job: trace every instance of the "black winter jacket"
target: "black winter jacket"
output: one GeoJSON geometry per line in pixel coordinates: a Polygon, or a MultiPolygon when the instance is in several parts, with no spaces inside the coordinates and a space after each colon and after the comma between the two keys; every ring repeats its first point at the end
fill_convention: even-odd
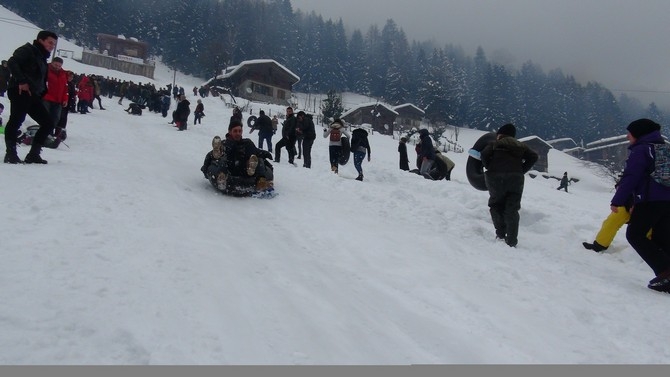
{"type": "Polygon", "coordinates": [[[488,144],[481,153],[481,160],[483,165],[487,170],[487,174],[524,174],[530,170],[539,158],[538,154],[523,143],[510,136],[502,136],[501,138],[488,144]]]}
{"type": "Polygon", "coordinates": [[[190,110],[190,103],[188,100],[184,99],[178,103],[177,107],[175,111],[175,119],[178,121],[182,122],[186,122],[187,121],[191,111],[190,110]]]}
{"type": "Polygon", "coordinates": [[[26,83],[29,84],[30,94],[41,97],[46,93],[47,85],[47,69],[48,71],[47,58],[51,55],[40,43],[35,40],[32,44],[28,43],[16,49],[8,61],[8,67],[11,73],[8,88],[14,88],[26,83]]]}

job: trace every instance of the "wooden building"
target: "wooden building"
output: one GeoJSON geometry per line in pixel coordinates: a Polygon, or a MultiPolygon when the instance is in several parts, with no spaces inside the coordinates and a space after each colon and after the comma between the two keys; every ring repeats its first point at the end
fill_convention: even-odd
{"type": "Polygon", "coordinates": [[[395,121],[396,130],[405,131],[410,130],[414,128],[419,129],[421,128],[421,122],[425,116],[425,112],[416,106],[407,102],[406,104],[398,105],[393,108],[398,114],[395,121]]]}
{"type": "Polygon", "coordinates": [[[285,67],[274,60],[268,59],[258,59],[254,60],[244,61],[237,65],[226,68],[222,74],[209,82],[210,87],[218,86],[225,88],[234,96],[243,98],[251,101],[271,103],[281,105],[290,105],[293,85],[299,82],[300,78],[285,67]]]}
{"type": "MultiPolygon", "coordinates": [[[[98,53],[123,59],[125,57],[130,58],[129,61],[136,59],[141,59],[143,64],[146,59],[147,59],[149,51],[149,47],[148,43],[139,41],[133,38],[127,39],[112,35],[99,33],[101,34],[97,34],[98,46],[98,53]]],[[[137,60],[136,63],[140,62],[137,60]]]]}
{"type": "Polygon", "coordinates": [[[374,131],[384,134],[393,134],[395,124],[398,113],[392,107],[379,102],[361,104],[347,111],[341,115],[341,119],[350,124],[360,126],[368,123],[374,131]]]}
{"type": "Polygon", "coordinates": [[[155,62],[147,60],[149,47],[147,43],[131,39],[120,38],[116,36],[105,34],[98,34],[98,50],[91,51],[83,50],[82,55],[81,62],[85,64],[119,71],[131,74],[140,75],[154,79],[155,62]]]}
{"type": "Polygon", "coordinates": [[[625,165],[625,162],[628,156],[628,149],[629,143],[626,134],[614,137],[598,140],[594,142],[588,143],[582,153],[582,158],[585,160],[598,163],[616,170],[622,170],[625,165]]]}
{"type": "Polygon", "coordinates": [[[548,172],[548,153],[552,148],[552,146],[540,138],[536,136],[529,136],[523,138],[517,139],[529,147],[537,153],[539,157],[532,169],[541,172],[548,172]]]}

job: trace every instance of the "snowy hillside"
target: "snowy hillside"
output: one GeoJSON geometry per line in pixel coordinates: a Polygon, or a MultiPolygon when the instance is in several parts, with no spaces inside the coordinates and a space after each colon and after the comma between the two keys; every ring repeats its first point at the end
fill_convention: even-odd
{"type": "MultiPolygon", "coordinates": [[[[67,146],[42,151],[48,166],[1,164],[0,227],[5,230],[0,249],[0,364],[320,364],[467,364],[668,363],[670,347],[659,335],[669,329],[665,318],[670,297],[645,288],[653,274],[628,245],[622,231],[604,255],[585,250],[580,242],[592,240],[609,210],[613,182],[560,151],[549,152],[549,175],[560,176],[564,171],[580,181],[570,186],[570,192],[557,191],[558,180],[526,177],[518,248],[496,242],[487,206],[488,193],[472,189],[465,176],[466,154],[447,154],[457,164],[451,181],[430,181],[398,169],[397,141],[377,134],[371,135],[372,161],[364,161],[365,182],[358,182],[351,162],[336,176],[329,171],[327,140],[318,136],[312,152],[312,170],[286,164],[286,153],[275,167],[276,198],[269,200],[225,197],[212,189],[199,170],[214,135],[224,136],[231,112],[219,98],[203,98],[206,116],[201,124],[179,133],[158,114],[128,115],[116,98],[102,100],[107,110],[69,116],[67,146]]],[[[3,31],[2,55],[8,57],[16,47],[35,38],[36,30],[25,31],[3,31]]],[[[143,81],[66,59],[65,69],[143,81]]],[[[481,136],[481,131],[462,130],[458,142],[467,150],[481,136]]],[[[158,68],[156,85],[172,82],[172,72],[158,68]]],[[[251,103],[252,111],[284,112],[282,107],[251,103]]],[[[179,74],[177,84],[189,88],[202,82],[179,74]]],[[[4,120],[9,118],[10,103],[3,96],[4,120]]],[[[1,7],[1,17],[16,17],[1,7]]],[[[22,159],[29,149],[23,146],[18,153],[22,159]]],[[[189,94],[193,109],[196,98],[189,94]]]]}

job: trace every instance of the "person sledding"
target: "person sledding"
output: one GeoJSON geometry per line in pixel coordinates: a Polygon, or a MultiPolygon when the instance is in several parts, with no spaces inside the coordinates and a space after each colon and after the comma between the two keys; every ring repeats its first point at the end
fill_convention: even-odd
{"type": "Polygon", "coordinates": [[[257,148],[249,138],[242,138],[243,126],[240,120],[232,120],[229,126],[225,141],[216,135],[212,142],[212,149],[206,156],[201,171],[215,188],[225,194],[236,196],[272,196],[273,190],[273,168],[269,161],[273,158],[271,153],[257,148]]]}

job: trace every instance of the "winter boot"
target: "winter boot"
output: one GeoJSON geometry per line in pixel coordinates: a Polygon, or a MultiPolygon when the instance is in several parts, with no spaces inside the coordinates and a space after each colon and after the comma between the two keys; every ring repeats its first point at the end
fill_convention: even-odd
{"type": "Polygon", "coordinates": [[[255,174],[257,166],[259,161],[257,156],[255,155],[251,155],[247,163],[247,170],[246,168],[247,175],[252,176],[255,174]]]}
{"type": "Polygon", "coordinates": [[[26,156],[24,160],[25,164],[47,164],[48,162],[40,157],[41,152],[41,148],[33,139],[33,143],[31,147],[30,151],[26,156]]]}
{"type": "Polygon", "coordinates": [[[585,248],[589,250],[592,250],[596,252],[600,252],[605,250],[609,247],[602,246],[595,241],[593,243],[589,243],[585,242],[582,243],[585,248]]]}
{"type": "Polygon", "coordinates": [[[649,281],[648,288],[654,290],[661,292],[665,292],[670,293],[670,270],[667,270],[656,277],[649,281]]]}
{"type": "Polygon", "coordinates": [[[358,181],[363,181],[363,174],[359,174],[357,178],[355,179],[358,181]]]}
{"type": "Polygon", "coordinates": [[[4,163],[8,163],[13,164],[23,163],[23,161],[18,157],[16,149],[16,144],[12,144],[14,145],[9,145],[7,146],[6,153],[4,159],[4,163]]]}

